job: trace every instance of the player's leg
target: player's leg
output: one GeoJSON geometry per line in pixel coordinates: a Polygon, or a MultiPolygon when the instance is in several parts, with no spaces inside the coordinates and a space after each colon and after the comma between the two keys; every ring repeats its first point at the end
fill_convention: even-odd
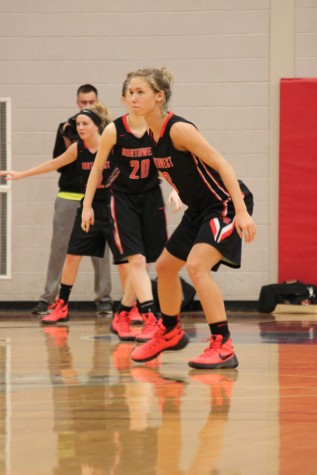
{"type": "Polygon", "coordinates": [[[230,336],[223,297],[221,292],[218,286],[212,277],[211,269],[219,263],[223,256],[216,248],[208,244],[200,243],[193,247],[188,257],[186,266],[188,273],[195,288],[207,320],[211,334],[209,346],[198,357],[194,358],[189,361],[189,366],[194,368],[201,369],[235,368],[239,364],[235,354],[230,336]]]}
{"type": "Polygon", "coordinates": [[[131,355],[132,359],[137,362],[145,362],[154,358],[164,351],[169,350],[178,350],[184,348],[188,343],[188,337],[183,331],[180,325],[180,312],[182,297],[182,291],[179,276],[179,272],[185,263],[171,254],[165,248],[164,250],[156,263],[156,268],[158,279],[158,292],[162,318],[152,339],[134,350],[131,355]]]}
{"type": "Polygon", "coordinates": [[[158,294],[161,312],[166,315],[175,316],[179,315],[182,301],[182,289],[179,274],[180,270],[185,266],[185,262],[175,257],[165,248],[156,263],[156,270],[158,278],[158,294]]]}
{"type": "Polygon", "coordinates": [[[221,260],[222,256],[218,250],[208,244],[201,243],[193,246],[186,263],[186,269],[196,291],[205,314],[208,323],[210,324],[226,320],[226,315],[223,297],[219,287],[212,277],[211,269],[221,260]]]}
{"type": "Polygon", "coordinates": [[[44,291],[39,298],[39,302],[32,311],[32,313],[41,314],[48,313],[48,307],[55,299],[58,293],[62,270],[67,251],[68,244],[72,230],[79,202],[75,200],[69,200],[57,197],[55,201],[54,210],[53,229],[50,252],[47,270],[46,281],[44,287],[44,291]]]}
{"type": "Polygon", "coordinates": [[[82,257],[83,256],[67,254],[64,264],[62,274],[59,295],[54,304],[50,307],[53,312],[42,319],[42,323],[47,324],[51,324],[68,321],[69,320],[68,303],[71,291],[76,279],[82,257]]]}
{"type": "Polygon", "coordinates": [[[129,263],[130,280],[138,300],[138,310],[144,324],[142,331],[137,334],[136,341],[141,342],[145,342],[152,338],[156,329],[158,318],[158,314],[153,295],[152,284],[149,275],[145,256],[141,254],[136,254],[128,257],[129,263]]]}

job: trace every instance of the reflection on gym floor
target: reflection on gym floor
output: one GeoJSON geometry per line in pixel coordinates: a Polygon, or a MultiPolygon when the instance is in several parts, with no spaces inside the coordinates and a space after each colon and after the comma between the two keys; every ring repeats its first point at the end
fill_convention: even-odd
{"type": "Polygon", "coordinates": [[[200,341],[209,334],[201,314],[183,315],[182,322],[191,343],[181,352],[166,352],[154,360],[142,365],[134,364],[129,357],[135,344],[120,341],[109,330],[110,319],[77,315],[66,325],[42,327],[37,319],[22,315],[10,316],[9,312],[0,316],[0,475],[256,475],[315,475],[317,471],[317,371],[317,323],[312,315],[279,315],[233,314],[229,316],[231,333],[240,364],[236,370],[203,371],[190,369],[187,364],[189,358],[198,354],[207,344],[200,341]]]}

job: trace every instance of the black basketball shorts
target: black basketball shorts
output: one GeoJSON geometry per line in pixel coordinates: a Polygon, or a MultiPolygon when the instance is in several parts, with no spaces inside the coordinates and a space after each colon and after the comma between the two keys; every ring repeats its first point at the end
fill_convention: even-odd
{"type": "Polygon", "coordinates": [[[125,257],[138,254],[144,255],[148,263],[155,262],[161,253],[167,241],[167,226],[164,202],[161,190],[158,186],[144,193],[125,193],[112,191],[110,202],[111,216],[113,221],[115,232],[115,241],[121,255],[125,257]]]}
{"type": "Polygon", "coordinates": [[[93,202],[94,218],[94,225],[90,226],[89,233],[84,232],[81,227],[82,203],[78,208],[75,220],[68,247],[68,254],[84,256],[104,257],[105,247],[107,241],[113,255],[113,260],[114,264],[121,263],[122,258],[115,244],[112,223],[109,216],[109,205],[105,202],[93,202]]]}

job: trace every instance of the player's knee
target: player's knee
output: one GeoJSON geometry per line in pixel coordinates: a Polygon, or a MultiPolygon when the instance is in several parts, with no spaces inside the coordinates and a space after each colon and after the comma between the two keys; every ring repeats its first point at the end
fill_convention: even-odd
{"type": "Polygon", "coordinates": [[[187,271],[189,276],[193,283],[197,281],[202,274],[202,271],[198,261],[194,259],[189,259],[186,263],[186,269],[187,271]]]}
{"type": "Polygon", "coordinates": [[[164,257],[160,256],[162,257],[159,257],[155,264],[155,269],[158,276],[163,275],[166,273],[168,273],[169,269],[168,263],[164,257]]]}
{"type": "Polygon", "coordinates": [[[146,269],[146,261],[145,256],[144,256],[140,254],[136,254],[138,255],[131,256],[129,259],[129,264],[135,269],[146,269]]]}
{"type": "Polygon", "coordinates": [[[81,259],[81,256],[71,254],[67,254],[65,261],[70,264],[78,263],[81,259]]]}

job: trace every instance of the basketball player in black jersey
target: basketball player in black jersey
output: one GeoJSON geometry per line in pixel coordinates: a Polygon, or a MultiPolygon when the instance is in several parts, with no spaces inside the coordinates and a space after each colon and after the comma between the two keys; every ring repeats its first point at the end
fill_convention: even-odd
{"type": "MultiPolygon", "coordinates": [[[[48,307],[54,302],[58,293],[63,265],[65,260],[68,244],[79,203],[84,195],[83,185],[75,162],[58,170],[58,189],[54,205],[54,212],[52,222],[52,233],[48,263],[43,291],[36,306],[32,309],[32,313],[42,315],[49,313],[48,307]]],[[[106,246],[104,259],[91,257],[94,273],[95,299],[97,314],[113,314],[113,304],[111,296],[111,281],[109,248],[106,246]]],[[[56,135],[52,158],[58,157],[75,141],[79,139],[76,128],[75,115],[64,122],[59,124],[56,135]]],[[[76,104],[79,110],[92,106],[98,102],[98,90],[91,84],[84,84],[78,87],[76,95],[76,104]]]]}
{"type": "MultiPolygon", "coordinates": [[[[81,229],[82,202],[79,207],[70,239],[62,273],[59,296],[50,308],[52,312],[40,320],[45,324],[52,324],[69,321],[68,302],[72,287],[75,282],[82,256],[91,256],[103,258],[107,241],[113,254],[115,264],[121,262],[121,257],[114,242],[113,230],[109,215],[109,205],[110,193],[104,184],[112,172],[111,165],[109,161],[103,169],[102,176],[98,184],[93,204],[95,216],[95,225],[88,234],[81,229]]],[[[31,169],[20,172],[9,170],[0,172],[2,176],[6,175],[8,179],[15,180],[53,171],[71,163],[76,162],[82,180],[85,185],[91,169],[100,143],[100,133],[110,121],[108,110],[103,104],[97,103],[96,105],[86,109],[82,109],[76,116],[76,126],[80,139],[69,146],[67,150],[57,158],[45,162],[31,169]]],[[[124,280],[125,264],[117,265],[122,280],[124,280]]]]}
{"type": "MultiPolygon", "coordinates": [[[[84,200],[82,220],[82,226],[87,232],[94,221],[93,211],[91,205],[100,175],[109,157],[119,171],[109,181],[111,196],[110,207],[115,229],[115,240],[122,256],[129,261],[129,277],[124,286],[125,291],[120,304],[116,311],[112,322],[111,329],[122,340],[143,342],[149,340],[154,334],[157,324],[157,311],[153,297],[151,282],[147,270],[147,263],[155,262],[161,253],[167,241],[167,234],[165,209],[157,170],[153,162],[151,144],[147,131],[147,125],[142,117],[134,115],[130,108],[130,103],[126,99],[127,78],[123,84],[122,93],[122,102],[128,107],[129,113],[115,120],[106,127],[102,135],[101,142],[87,185],[84,200]],[[141,332],[136,335],[130,327],[129,314],[135,298],[133,290],[137,298],[139,311],[144,321],[144,326],[141,332]]],[[[176,210],[182,205],[177,194],[173,191],[170,199],[174,201],[176,210]]]]}
{"type": "Polygon", "coordinates": [[[236,268],[240,267],[241,257],[241,239],[250,242],[255,238],[256,230],[251,214],[253,209],[253,196],[244,184],[238,181],[232,167],[203,137],[192,123],[168,111],[168,102],[170,98],[172,77],[169,71],[164,68],[138,70],[131,75],[128,92],[134,113],[144,117],[149,127],[155,165],[164,177],[177,191],[181,199],[188,207],[179,225],[171,237],[156,264],[159,299],[162,317],[155,334],[152,339],[134,350],[131,355],[132,359],[137,362],[149,361],[165,350],[177,350],[186,346],[188,339],[180,325],[181,291],[179,272],[185,264],[201,303],[211,332],[210,343],[201,355],[188,361],[191,368],[235,368],[238,364],[230,336],[222,294],[212,277],[210,270],[217,270],[221,263],[236,268]]]}

